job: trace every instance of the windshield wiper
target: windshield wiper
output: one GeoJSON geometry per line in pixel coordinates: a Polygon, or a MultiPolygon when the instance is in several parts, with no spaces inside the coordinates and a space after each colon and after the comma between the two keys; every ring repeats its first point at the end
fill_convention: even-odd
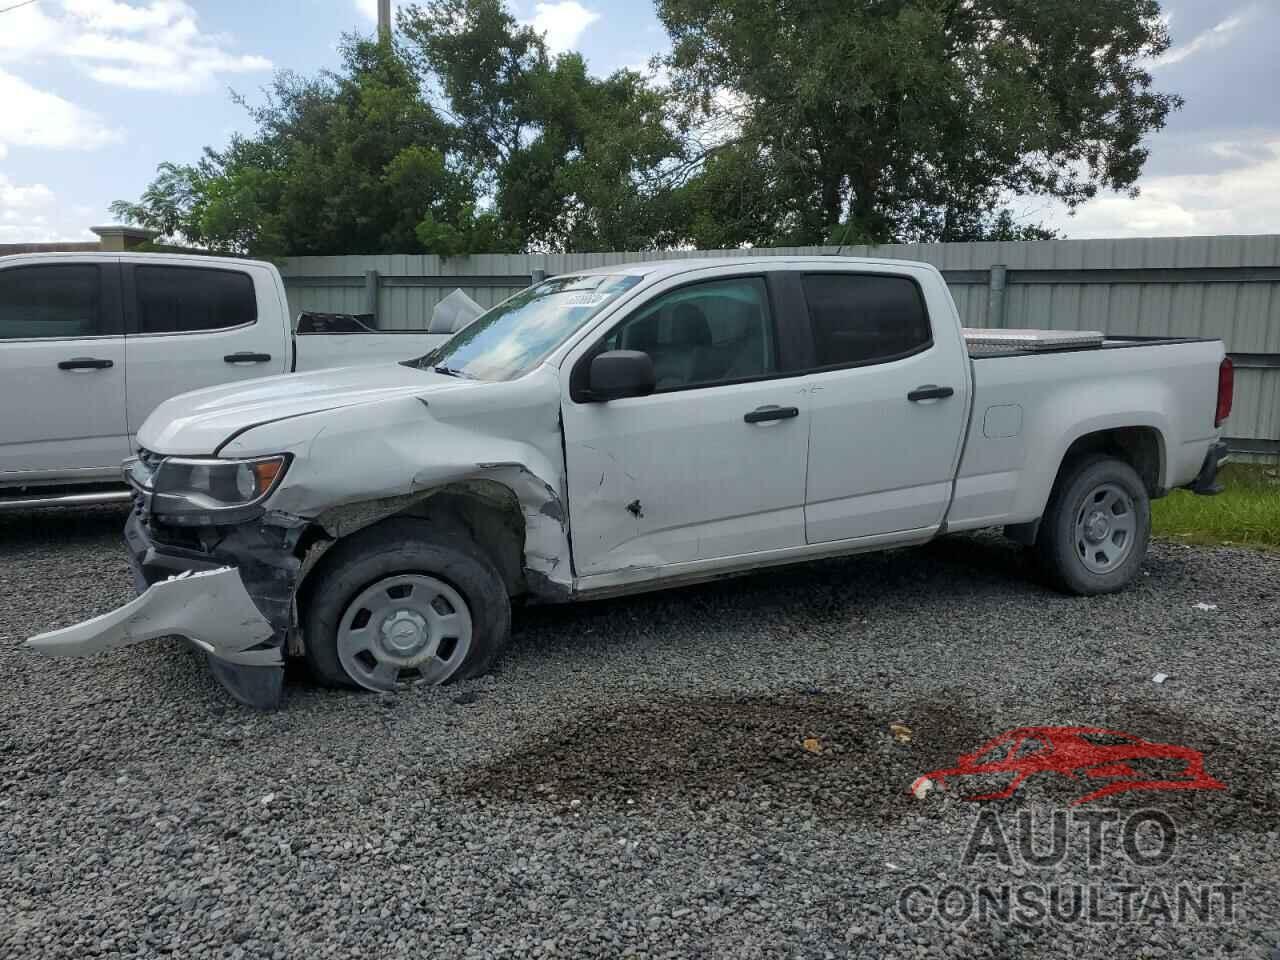
{"type": "Polygon", "coordinates": [[[434,372],[445,375],[459,378],[475,380],[479,378],[463,370],[442,365],[433,367],[434,372]]]}

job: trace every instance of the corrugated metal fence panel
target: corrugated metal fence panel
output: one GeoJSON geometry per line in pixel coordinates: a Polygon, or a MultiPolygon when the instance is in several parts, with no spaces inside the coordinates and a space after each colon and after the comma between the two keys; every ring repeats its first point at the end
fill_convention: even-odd
{"type": "MultiPolygon", "coordinates": [[[[992,308],[991,267],[1002,264],[1008,271],[1002,325],[1059,329],[1099,329],[1107,333],[1148,336],[1208,336],[1224,338],[1229,352],[1280,363],[1280,236],[1234,237],[1218,237],[862,246],[713,251],[658,251],[581,254],[480,255],[448,258],[426,255],[292,258],[281,265],[293,314],[308,310],[360,313],[370,310],[366,271],[377,271],[376,310],[379,325],[388,329],[426,329],[435,305],[457,287],[488,308],[522,289],[535,269],[550,275],[641,260],[751,255],[793,256],[835,254],[925,261],[946,272],[963,323],[967,326],[988,326],[992,308]]],[[[1252,440],[1280,443],[1280,367],[1239,367],[1231,435],[1252,440]]]]}

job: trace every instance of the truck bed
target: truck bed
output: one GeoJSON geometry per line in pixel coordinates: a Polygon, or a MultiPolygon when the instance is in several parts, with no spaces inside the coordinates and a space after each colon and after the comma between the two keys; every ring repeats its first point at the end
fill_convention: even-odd
{"type": "Polygon", "coordinates": [[[965,346],[970,357],[975,360],[1003,357],[1119,349],[1134,347],[1164,345],[1199,342],[1209,342],[1212,338],[1165,338],[1130,336],[1108,336],[1099,331],[1079,331],[1032,329],[1001,329],[963,328],[965,346]]]}
{"type": "MultiPolygon", "coordinates": [[[[1047,349],[1017,343],[1014,336],[1000,349],[970,343],[968,330],[965,339],[972,361],[973,404],[949,524],[951,530],[1032,521],[1042,515],[1055,475],[1068,447],[1081,435],[1114,429],[1127,429],[1136,442],[1148,442],[1155,489],[1169,490],[1194,481],[1218,433],[1215,423],[1219,366],[1225,354],[1222,341],[1209,338],[1104,337],[1100,342],[1047,349]]],[[[974,331],[982,338],[994,331],[974,331]]]]}

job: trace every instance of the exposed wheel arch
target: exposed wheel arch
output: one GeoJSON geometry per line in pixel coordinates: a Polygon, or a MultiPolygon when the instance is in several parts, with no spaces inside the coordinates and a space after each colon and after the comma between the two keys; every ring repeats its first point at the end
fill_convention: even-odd
{"type": "MultiPolygon", "coordinates": [[[[1157,499],[1167,493],[1162,484],[1165,469],[1166,457],[1164,438],[1157,428],[1148,426],[1130,426],[1104,429],[1083,435],[1072,442],[1061,457],[1049,495],[1050,501],[1068,474],[1084,459],[1100,455],[1112,457],[1126,463],[1136,471],[1151,499],[1157,499]]],[[[1034,546],[1040,537],[1041,517],[1028,522],[1006,525],[1004,535],[1025,546],[1034,546]]]]}
{"type": "Polygon", "coordinates": [[[1163,436],[1157,428],[1148,426],[1132,426],[1100,430],[1079,437],[1068,447],[1060,461],[1054,484],[1060,482],[1066,471],[1084,457],[1100,454],[1116,458],[1130,465],[1138,474],[1152,499],[1163,495],[1162,482],[1165,466],[1165,445],[1163,436]]]}
{"type": "Polygon", "coordinates": [[[306,592],[325,563],[324,555],[335,545],[372,529],[394,524],[397,519],[411,518],[425,520],[438,529],[455,531],[458,536],[465,537],[482,550],[498,572],[510,597],[515,598],[529,591],[524,554],[526,541],[524,515],[518,496],[510,487],[488,478],[476,478],[449,484],[414,497],[358,504],[328,512],[312,523],[299,541],[297,551],[304,567],[296,590],[300,605],[305,599],[306,592]]]}

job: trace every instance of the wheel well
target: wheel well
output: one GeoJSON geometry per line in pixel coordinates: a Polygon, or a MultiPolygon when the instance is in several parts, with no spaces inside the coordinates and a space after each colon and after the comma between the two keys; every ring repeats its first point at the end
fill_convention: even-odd
{"type": "Polygon", "coordinates": [[[316,570],[325,563],[325,555],[331,547],[374,526],[406,517],[423,519],[446,532],[468,538],[482,550],[493,564],[511,597],[525,594],[528,588],[524,566],[525,522],[519,499],[509,487],[492,480],[474,479],[444,486],[392,512],[364,522],[349,532],[335,536],[319,524],[313,524],[300,539],[295,552],[304,567],[297,590],[300,602],[305,601],[305,592],[313,581],[316,570]],[[308,562],[313,550],[315,556],[308,562]]]}
{"type": "Polygon", "coordinates": [[[1082,457],[1095,454],[1103,454],[1114,457],[1128,464],[1137,472],[1150,496],[1154,498],[1161,495],[1161,478],[1163,474],[1163,442],[1159,431],[1150,427],[1124,427],[1110,429],[1087,434],[1074,441],[1063,456],[1055,482],[1062,477],[1067,467],[1082,457]]]}
{"type": "MultiPolygon", "coordinates": [[[[1125,427],[1105,430],[1084,435],[1073,442],[1063,456],[1053,484],[1055,490],[1069,467],[1083,457],[1098,454],[1114,457],[1130,465],[1137,472],[1150,496],[1155,499],[1163,494],[1160,483],[1163,472],[1163,439],[1154,427],[1125,427]]],[[[1008,525],[1004,529],[1005,536],[1026,546],[1034,545],[1038,541],[1041,519],[1008,525]]]]}
{"type": "Polygon", "coordinates": [[[514,597],[527,592],[524,560],[525,522],[519,499],[511,489],[493,480],[476,479],[448,485],[390,518],[409,516],[425,519],[445,529],[452,527],[468,537],[485,552],[501,577],[509,596],[514,597]]]}

